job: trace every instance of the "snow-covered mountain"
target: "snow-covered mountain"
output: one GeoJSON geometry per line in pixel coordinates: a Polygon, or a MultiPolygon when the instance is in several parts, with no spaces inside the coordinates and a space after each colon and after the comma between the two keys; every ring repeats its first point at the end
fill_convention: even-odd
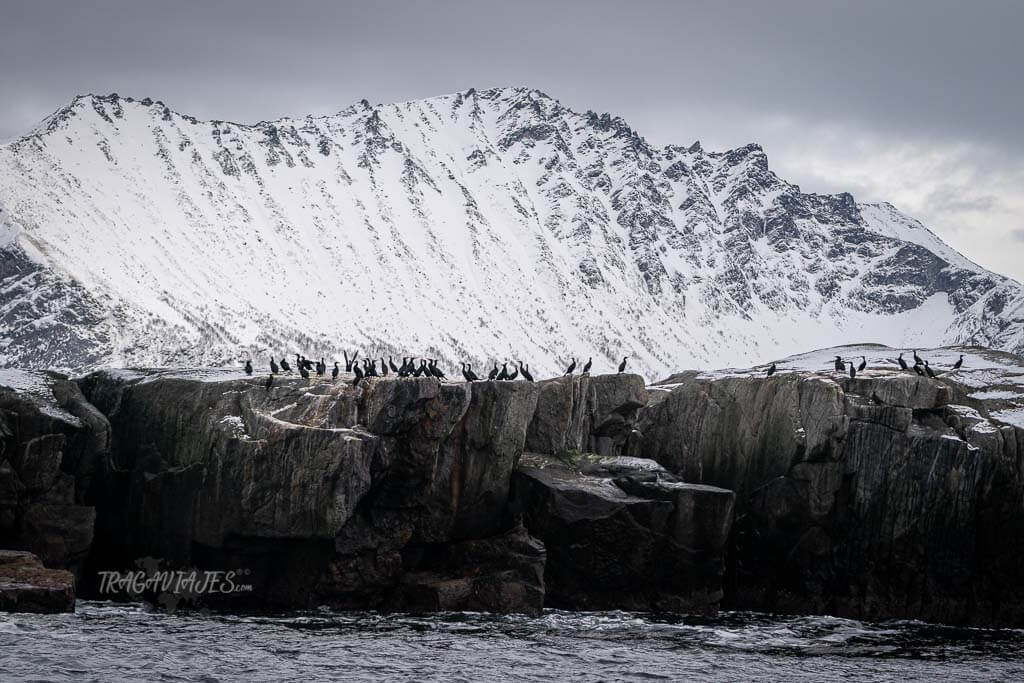
{"type": "Polygon", "coordinates": [[[855,341],[903,346],[971,343],[1024,352],[1024,287],[983,269],[952,250],[926,228],[888,204],[857,204],[849,194],[809,195],[772,173],[758,144],[716,153],[698,144],[654,148],[617,116],[574,112],[537,90],[503,87],[376,107],[364,101],[337,114],[243,125],[224,121],[199,121],[153,100],[81,95],[25,136],[0,147],[0,365],[84,369],[100,365],[216,364],[295,353],[334,357],[344,348],[388,355],[416,354],[441,358],[449,367],[466,358],[477,365],[513,358],[526,360],[537,375],[558,371],[572,358],[594,357],[595,371],[611,370],[623,354],[650,379],[687,367],[745,365],[813,348],[855,341]]]}

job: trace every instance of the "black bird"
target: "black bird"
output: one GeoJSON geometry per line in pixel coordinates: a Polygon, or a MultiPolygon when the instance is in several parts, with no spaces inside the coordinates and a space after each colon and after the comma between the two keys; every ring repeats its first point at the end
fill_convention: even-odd
{"type": "Polygon", "coordinates": [[[334,366],[332,372],[332,379],[335,380],[339,377],[340,370],[338,362],[334,362],[334,366]]]}
{"type": "Polygon", "coordinates": [[[924,366],[915,364],[913,368],[917,375],[921,376],[925,376],[925,374],[922,368],[924,366]]]}
{"type": "Polygon", "coordinates": [[[299,369],[303,368],[304,366],[302,359],[299,354],[295,354],[296,363],[296,367],[299,369]]]}
{"type": "Polygon", "coordinates": [[[466,365],[467,371],[471,381],[479,381],[479,377],[472,371],[471,364],[467,363],[466,365]]]}
{"type": "Polygon", "coordinates": [[[437,362],[435,359],[431,359],[428,369],[433,376],[440,379],[446,379],[446,376],[441,369],[437,366],[437,362]]]}
{"type": "Polygon", "coordinates": [[[317,365],[317,376],[325,376],[327,366],[323,358],[321,358],[317,365]]]}
{"type": "Polygon", "coordinates": [[[310,370],[314,368],[314,362],[310,360],[303,357],[303,360],[305,364],[307,370],[310,370]]]}
{"type": "Polygon", "coordinates": [[[387,366],[383,357],[381,359],[381,376],[387,377],[389,370],[387,366]]]}
{"type": "Polygon", "coordinates": [[[519,371],[517,367],[515,367],[515,361],[513,361],[513,372],[509,374],[507,379],[510,381],[517,379],[518,375],[519,375],[519,371]]]}
{"type": "Polygon", "coordinates": [[[265,388],[268,392],[271,389],[274,381],[274,374],[270,374],[265,384],[265,388]]]}
{"type": "Polygon", "coordinates": [[[273,357],[271,357],[270,362],[271,372],[272,374],[276,374],[278,373],[280,368],[273,357]]]}
{"type": "Polygon", "coordinates": [[[310,374],[308,370],[304,364],[300,364],[299,369],[300,375],[305,379],[310,379],[310,374]]]}
{"type": "Polygon", "coordinates": [[[592,365],[592,358],[588,358],[587,362],[584,366],[581,373],[585,374],[589,373],[590,369],[592,365]]]}
{"type": "Polygon", "coordinates": [[[856,378],[856,368],[855,368],[853,363],[851,362],[849,366],[849,372],[851,380],[856,378]]]}
{"type": "Polygon", "coordinates": [[[963,364],[963,354],[961,354],[958,361],[953,365],[953,370],[957,370],[961,368],[963,364]]]}
{"type": "Polygon", "coordinates": [[[352,386],[358,386],[359,382],[363,379],[364,375],[363,371],[359,367],[358,365],[354,363],[354,357],[352,371],[355,376],[352,382],[352,386]]]}
{"type": "Polygon", "coordinates": [[[915,365],[919,365],[923,363],[923,361],[918,355],[915,349],[913,352],[913,356],[915,363],[915,365]]]}
{"type": "Polygon", "coordinates": [[[840,356],[836,356],[836,359],[834,364],[835,370],[841,372],[845,371],[845,364],[840,356]]]}
{"type": "Polygon", "coordinates": [[[770,377],[776,372],[776,364],[773,362],[767,371],[767,376],[770,377]]]}
{"type": "Polygon", "coordinates": [[[930,367],[927,359],[924,363],[924,369],[927,376],[931,378],[935,378],[936,376],[934,372],[930,367]]]}
{"type": "Polygon", "coordinates": [[[365,375],[368,377],[374,377],[379,376],[376,369],[375,360],[369,359],[364,359],[365,367],[365,375]]]}
{"type": "Polygon", "coordinates": [[[286,372],[290,372],[291,368],[286,359],[283,357],[280,364],[281,368],[286,372]]]}
{"type": "Polygon", "coordinates": [[[468,370],[468,364],[464,362],[460,363],[461,369],[462,374],[466,382],[472,382],[473,380],[468,370]]]}
{"type": "Polygon", "coordinates": [[[904,354],[900,353],[897,360],[902,370],[909,370],[908,365],[902,356],[904,354]]]}
{"type": "Polygon", "coordinates": [[[345,372],[351,372],[353,363],[356,358],[350,359],[347,354],[347,351],[343,350],[343,356],[345,360],[345,372]]]}
{"type": "Polygon", "coordinates": [[[253,372],[253,368],[251,362],[251,360],[247,360],[244,367],[244,370],[247,375],[251,376],[253,372]]]}
{"type": "Polygon", "coordinates": [[[618,367],[618,371],[619,373],[623,373],[626,367],[628,356],[626,356],[619,365],[618,367]]]}
{"type": "Polygon", "coordinates": [[[577,365],[576,361],[573,357],[571,363],[564,374],[567,375],[571,375],[574,371],[577,365]]]}
{"type": "Polygon", "coordinates": [[[528,367],[523,365],[522,361],[519,361],[519,367],[520,373],[524,379],[530,382],[534,381],[533,375],[529,372],[528,367]]]}
{"type": "Polygon", "coordinates": [[[507,380],[509,375],[507,368],[507,363],[503,363],[501,371],[497,375],[495,379],[499,381],[507,380]]]}
{"type": "Polygon", "coordinates": [[[392,372],[398,374],[399,370],[399,368],[394,364],[391,356],[388,357],[389,366],[392,372]]]}
{"type": "Polygon", "coordinates": [[[857,371],[861,371],[865,370],[867,364],[866,361],[866,357],[862,356],[862,361],[858,366],[857,371]]]}
{"type": "Polygon", "coordinates": [[[433,375],[428,368],[426,359],[421,359],[420,364],[413,373],[414,377],[428,376],[428,377],[433,375]]]}
{"type": "Polygon", "coordinates": [[[495,380],[496,378],[499,373],[497,364],[495,362],[494,368],[489,372],[488,376],[488,380],[495,380]]]}

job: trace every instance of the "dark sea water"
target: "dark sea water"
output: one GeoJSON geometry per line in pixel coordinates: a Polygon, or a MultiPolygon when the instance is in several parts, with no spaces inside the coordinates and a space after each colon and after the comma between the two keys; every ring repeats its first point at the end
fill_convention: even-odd
{"type": "Polygon", "coordinates": [[[676,618],[621,612],[586,613],[549,611],[539,618],[459,614],[422,617],[317,611],[268,616],[165,613],[144,606],[81,601],[75,615],[0,615],[0,681],[129,680],[190,681],[322,681],[435,680],[464,681],[536,680],[541,681],[690,680],[753,681],[890,681],[1024,681],[1024,631],[958,629],[911,622],[868,623],[829,617],[783,617],[751,613],[724,613],[714,619],[676,618]]]}

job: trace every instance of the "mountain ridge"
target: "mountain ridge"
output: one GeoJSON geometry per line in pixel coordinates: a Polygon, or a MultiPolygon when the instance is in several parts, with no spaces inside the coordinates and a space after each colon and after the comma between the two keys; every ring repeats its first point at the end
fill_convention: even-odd
{"type": "Polygon", "coordinates": [[[157,99],[79,95],[28,134],[0,146],[0,323],[0,364],[87,369],[101,365],[239,362],[249,353],[333,355],[356,347],[392,355],[435,355],[451,365],[468,358],[478,365],[520,357],[536,370],[555,373],[572,357],[594,356],[610,366],[625,354],[648,379],[687,367],[744,364],[851,339],[896,344],[979,343],[1019,353],[1024,347],[1024,287],[965,259],[924,226],[885,203],[858,204],[850,194],[806,194],[771,171],[764,151],[756,142],[725,152],[706,152],[699,143],[653,147],[620,117],[570,110],[538,90],[496,87],[374,107],[364,100],[333,114],[241,124],[181,115],[157,99]]]}

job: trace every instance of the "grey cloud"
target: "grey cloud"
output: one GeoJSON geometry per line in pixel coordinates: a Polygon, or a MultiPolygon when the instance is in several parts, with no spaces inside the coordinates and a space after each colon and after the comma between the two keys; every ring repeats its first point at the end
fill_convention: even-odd
{"type": "Polygon", "coordinates": [[[1024,229],[1017,229],[1011,231],[1010,235],[1015,241],[1024,242],[1024,229]]]}

